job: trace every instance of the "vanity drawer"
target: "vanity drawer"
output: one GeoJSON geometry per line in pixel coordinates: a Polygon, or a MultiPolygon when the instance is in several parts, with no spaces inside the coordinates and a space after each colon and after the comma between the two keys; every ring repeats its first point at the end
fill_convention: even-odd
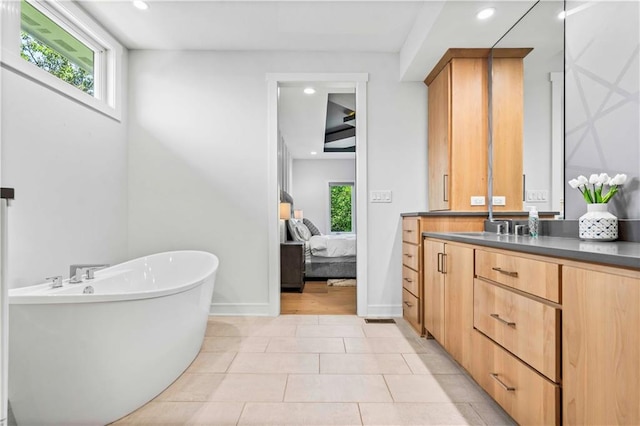
{"type": "Polygon", "coordinates": [[[403,264],[416,271],[419,271],[419,246],[415,246],[407,243],[403,243],[403,251],[402,249],[403,257],[403,264]]]}
{"type": "Polygon", "coordinates": [[[481,331],[502,346],[555,382],[560,382],[560,310],[548,305],[479,279],[474,279],[474,327],[481,331]]]}
{"type": "Polygon", "coordinates": [[[470,372],[474,378],[486,392],[498,402],[506,412],[510,414],[519,425],[560,425],[560,387],[545,378],[476,330],[471,333],[474,353],[472,358],[470,372]]]}
{"type": "Polygon", "coordinates": [[[527,258],[480,250],[476,250],[476,275],[537,296],[560,304],[560,265],[527,258]]]}
{"type": "Polygon", "coordinates": [[[418,245],[420,242],[420,235],[419,228],[420,230],[419,222],[419,218],[403,218],[403,241],[409,243],[418,245]]]}
{"type": "Polygon", "coordinates": [[[417,330],[421,330],[421,318],[419,306],[419,301],[417,297],[416,297],[405,289],[403,289],[403,316],[407,321],[411,323],[413,327],[417,330]]]}
{"type": "Polygon", "coordinates": [[[403,265],[403,288],[411,292],[414,296],[419,297],[419,273],[403,265]]]}

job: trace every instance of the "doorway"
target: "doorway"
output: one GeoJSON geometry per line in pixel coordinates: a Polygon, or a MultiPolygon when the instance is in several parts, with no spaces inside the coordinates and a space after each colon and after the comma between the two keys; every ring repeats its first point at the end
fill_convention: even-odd
{"type": "MultiPolygon", "coordinates": [[[[358,237],[355,242],[358,261],[355,266],[357,285],[354,296],[357,316],[367,316],[367,283],[366,279],[367,265],[367,243],[366,226],[367,222],[366,147],[367,134],[366,117],[366,87],[368,79],[368,74],[303,74],[267,74],[268,90],[268,102],[269,162],[270,169],[269,178],[269,287],[269,312],[275,316],[281,313],[280,286],[280,238],[282,227],[280,220],[280,189],[278,161],[279,127],[279,112],[278,95],[283,88],[296,87],[303,88],[311,86],[342,89],[343,93],[349,90],[355,93],[355,109],[358,113],[355,127],[355,163],[354,180],[356,220],[354,230],[358,237]]],[[[292,216],[296,214],[295,210],[300,210],[294,198],[292,216]]],[[[329,198],[329,186],[327,181],[327,196],[329,198]]],[[[326,200],[322,194],[316,194],[326,200]]]]}

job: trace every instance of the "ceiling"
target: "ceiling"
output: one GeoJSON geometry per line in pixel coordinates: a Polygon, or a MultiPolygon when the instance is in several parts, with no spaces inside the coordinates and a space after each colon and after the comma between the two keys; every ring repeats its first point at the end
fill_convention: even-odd
{"type": "MultiPolygon", "coordinates": [[[[377,1],[357,0],[325,1],[303,0],[276,1],[212,0],[148,0],[149,9],[144,11],[134,8],[130,0],[75,0],[109,32],[129,49],[186,50],[372,52],[398,54],[398,81],[422,81],[448,48],[490,47],[534,4],[535,0],[451,0],[439,1],[411,0],[377,1]],[[477,12],[486,7],[495,7],[496,14],[483,22],[476,18],[477,12]]],[[[317,158],[327,156],[310,157],[309,151],[322,152],[327,92],[322,90],[314,97],[304,96],[300,87],[298,92],[288,89],[280,99],[282,116],[288,111],[292,114],[304,108],[320,110],[315,122],[302,126],[296,125],[314,116],[306,114],[287,130],[285,122],[295,122],[285,117],[281,125],[294,158],[317,158]],[[313,137],[298,133],[302,127],[316,130],[313,137]],[[324,98],[324,102],[320,107],[317,98],[324,98]]],[[[542,0],[561,10],[563,0],[542,0]]],[[[339,156],[353,159],[353,154],[333,153],[332,158],[339,156]]],[[[533,34],[540,32],[540,27],[532,27],[533,34]]]]}

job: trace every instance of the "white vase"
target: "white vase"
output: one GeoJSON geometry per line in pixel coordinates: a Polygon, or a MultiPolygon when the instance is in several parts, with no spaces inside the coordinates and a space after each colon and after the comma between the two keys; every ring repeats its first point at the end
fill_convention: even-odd
{"type": "Polygon", "coordinates": [[[618,235],[618,220],[616,216],[608,212],[607,203],[600,203],[598,204],[587,204],[587,212],[579,218],[579,238],[583,240],[594,241],[612,241],[617,239],[618,235]]]}

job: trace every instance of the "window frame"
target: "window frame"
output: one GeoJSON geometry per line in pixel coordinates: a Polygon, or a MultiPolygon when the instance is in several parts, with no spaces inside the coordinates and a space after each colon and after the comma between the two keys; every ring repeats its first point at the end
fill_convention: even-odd
{"type": "Polygon", "coordinates": [[[0,63],[4,67],[44,86],[68,98],[85,105],[118,121],[122,121],[122,78],[124,47],[109,34],[77,5],[71,2],[63,2],[56,0],[24,0],[29,4],[48,17],[74,37],[94,51],[94,96],[86,93],[25,59],[20,56],[21,46],[20,38],[21,30],[21,2],[16,0],[0,0],[0,22],[2,26],[0,63]]]}
{"type": "Polygon", "coordinates": [[[356,212],[355,208],[356,206],[355,181],[330,181],[328,184],[328,223],[327,227],[328,233],[334,235],[355,233],[356,227],[356,212]],[[331,193],[331,188],[334,186],[351,186],[351,231],[347,232],[341,231],[333,231],[332,229],[331,202],[332,204],[331,193]]]}

